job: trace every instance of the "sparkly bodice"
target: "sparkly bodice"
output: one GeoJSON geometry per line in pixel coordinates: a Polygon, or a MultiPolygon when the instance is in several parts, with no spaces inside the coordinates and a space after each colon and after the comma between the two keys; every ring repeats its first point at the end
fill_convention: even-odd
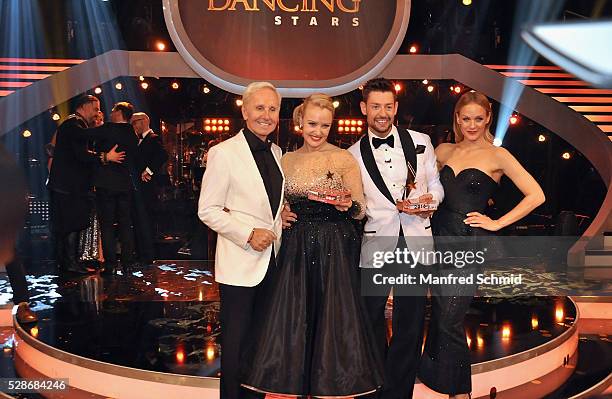
{"type": "Polygon", "coordinates": [[[351,213],[352,218],[361,219],[365,214],[365,204],[359,167],[356,161],[348,151],[339,148],[330,144],[327,144],[317,152],[303,152],[299,150],[285,154],[281,162],[286,182],[285,195],[290,204],[305,201],[309,190],[318,191],[328,189],[350,191],[353,202],[351,213]]]}
{"type": "Polygon", "coordinates": [[[488,201],[493,195],[498,185],[487,173],[475,168],[465,168],[456,175],[451,166],[445,165],[440,171],[440,180],[443,186],[445,194],[444,200],[434,215],[432,222],[434,229],[440,235],[470,235],[481,233],[463,223],[468,212],[479,212],[484,214],[488,205],[488,201]]]}

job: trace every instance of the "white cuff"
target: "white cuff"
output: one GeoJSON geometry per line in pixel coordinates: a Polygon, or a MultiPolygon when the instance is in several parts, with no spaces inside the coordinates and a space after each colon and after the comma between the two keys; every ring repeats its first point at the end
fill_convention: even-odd
{"type": "Polygon", "coordinates": [[[145,170],[149,175],[153,175],[153,173],[147,166],[145,170]]]}

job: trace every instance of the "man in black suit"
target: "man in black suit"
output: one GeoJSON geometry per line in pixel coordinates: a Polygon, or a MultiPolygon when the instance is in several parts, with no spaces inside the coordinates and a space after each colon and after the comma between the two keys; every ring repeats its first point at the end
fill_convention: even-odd
{"type": "Polygon", "coordinates": [[[94,176],[94,184],[96,188],[96,200],[101,229],[103,253],[105,259],[104,272],[111,275],[117,266],[116,243],[114,221],[118,221],[119,235],[121,246],[121,258],[122,266],[129,267],[134,263],[134,256],[135,246],[131,215],[136,181],[135,157],[138,144],[138,140],[133,128],[129,122],[135,109],[129,102],[118,102],[111,111],[111,121],[92,131],[96,141],[96,150],[101,151],[109,151],[114,145],[118,145],[118,150],[125,153],[124,162],[120,164],[116,163],[109,163],[96,168],[94,176]]]}
{"type": "Polygon", "coordinates": [[[151,263],[154,257],[153,241],[156,223],[154,212],[158,199],[157,194],[157,187],[159,183],[163,164],[167,161],[168,155],[162,144],[161,139],[150,127],[150,120],[147,114],[141,112],[133,114],[132,124],[139,138],[136,163],[140,178],[139,193],[135,206],[135,226],[138,239],[138,247],[140,259],[143,263],[151,263]]]}
{"type": "Polygon", "coordinates": [[[116,145],[108,151],[96,152],[88,150],[88,127],[92,125],[100,109],[100,102],[95,96],[87,95],[78,98],[75,104],[75,113],[71,115],[59,126],[57,130],[53,161],[50,171],[48,187],[50,191],[51,203],[52,230],[55,236],[56,250],[56,258],[60,269],[78,273],[88,273],[78,262],[78,244],[80,231],[88,227],[92,208],[93,169],[96,164],[112,162],[121,163],[125,154],[116,151],[116,145]]]}

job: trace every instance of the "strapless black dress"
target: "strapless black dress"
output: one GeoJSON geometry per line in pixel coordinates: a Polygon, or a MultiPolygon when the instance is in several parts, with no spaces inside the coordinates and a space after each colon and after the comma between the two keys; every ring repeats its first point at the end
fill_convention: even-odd
{"type": "Polygon", "coordinates": [[[263,305],[264,312],[258,320],[254,320],[254,333],[244,359],[243,385],[263,392],[304,396],[356,396],[374,391],[382,385],[382,366],[380,354],[375,352],[374,338],[363,305],[360,289],[358,268],[361,240],[355,225],[347,212],[340,212],[330,205],[303,199],[291,204],[292,211],[298,215],[298,221],[284,231],[276,268],[263,305]]]}
{"type": "MultiPolygon", "coordinates": [[[[476,290],[476,285],[462,285],[457,284],[450,286],[432,286],[432,314],[418,378],[429,387],[437,392],[453,395],[471,392],[471,362],[469,349],[467,345],[464,327],[464,320],[476,290]]],[[[450,166],[446,165],[440,171],[440,179],[445,192],[444,200],[432,218],[432,231],[436,240],[436,250],[441,251],[466,249],[460,248],[470,244],[469,238],[493,234],[480,228],[472,228],[463,222],[469,212],[478,212],[485,214],[490,199],[498,185],[490,176],[478,169],[472,168],[464,169],[456,175],[450,166]],[[452,236],[467,237],[459,242],[450,242],[441,238],[452,236]]],[[[441,273],[448,269],[456,276],[471,274],[479,271],[472,267],[455,268],[451,265],[442,269],[441,273]]]]}

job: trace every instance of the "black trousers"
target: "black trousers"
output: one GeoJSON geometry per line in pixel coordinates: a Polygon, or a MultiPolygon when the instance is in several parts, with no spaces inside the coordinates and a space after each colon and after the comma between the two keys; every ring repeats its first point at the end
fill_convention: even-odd
{"type": "Polygon", "coordinates": [[[263,280],[256,287],[242,287],[223,284],[219,284],[221,305],[220,312],[221,334],[221,374],[220,399],[259,398],[263,398],[264,394],[257,393],[240,386],[241,359],[244,351],[248,344],[249,334],[257,307],[258,298],[271,278],[272,271],[275,266],[274,252],[273,250],[267,272],[263,280]]]}
{"type": "Polygon", "coordinates": [[[112,265],[116,264],[117,260],[116,251],[116,240],[114,226],[115,219],[118,223],[122,263],[127,264],[134,262],[134,234],[131,215],[133,196],[131,191],[115,191],[103,188],[96,188],[96,194],[97,206],[100,223],[103,252],[105,263],[112,265]]]}
{"type": "Polygon", "coordinates": [[[24,302],[29,302],[29,295],[27,286],[27,282],[25,276],[25,272],[22,263],[16,260],[6,265],[6,269],[9,280],[10,285],[13,291],[13,303],[18,304],[24,302]]]}
{"type": "MultiPolygon", "coordinates": [[[[379,347],[380,353],[385,353],[384,370],[384,385],[377,398],[385,399],[410,399],[413,395],[414,385],[420,362],[424,331],[424,322],[426,299],[426,287],[420,286],[404,290],[400,287],[394,287],[392,315],[392,336],[390,341],[387,345],[387,324],[385,318],[385,308],[389,296],[364,296],[365,305],[373,327],[376,343],[379,347]]],[[[403,238],[403,230],[400,226],[397,248],[403,249],[407,246],[403,238]]],[[[383,266],[391,270],[407,272],[404,265],[391,264],[383,266]]],[[[423,269],[423,265],[418,265],[410,272],[418,277],[418,272],[423,269]]]]}
{"type": "Polygon", "coordinates": [[[142,263],[151,263],[155,256],[153,239],[154,241],[154,234],[153,219],[151,205],[146,202],[150,199],[149,193],[143,193],[143,183],[138,183],[138,190],[134,192],[134,200],[132,206],[134,229],[137,238],[136,243],[136,247],[138,258],[142,263]]]}

